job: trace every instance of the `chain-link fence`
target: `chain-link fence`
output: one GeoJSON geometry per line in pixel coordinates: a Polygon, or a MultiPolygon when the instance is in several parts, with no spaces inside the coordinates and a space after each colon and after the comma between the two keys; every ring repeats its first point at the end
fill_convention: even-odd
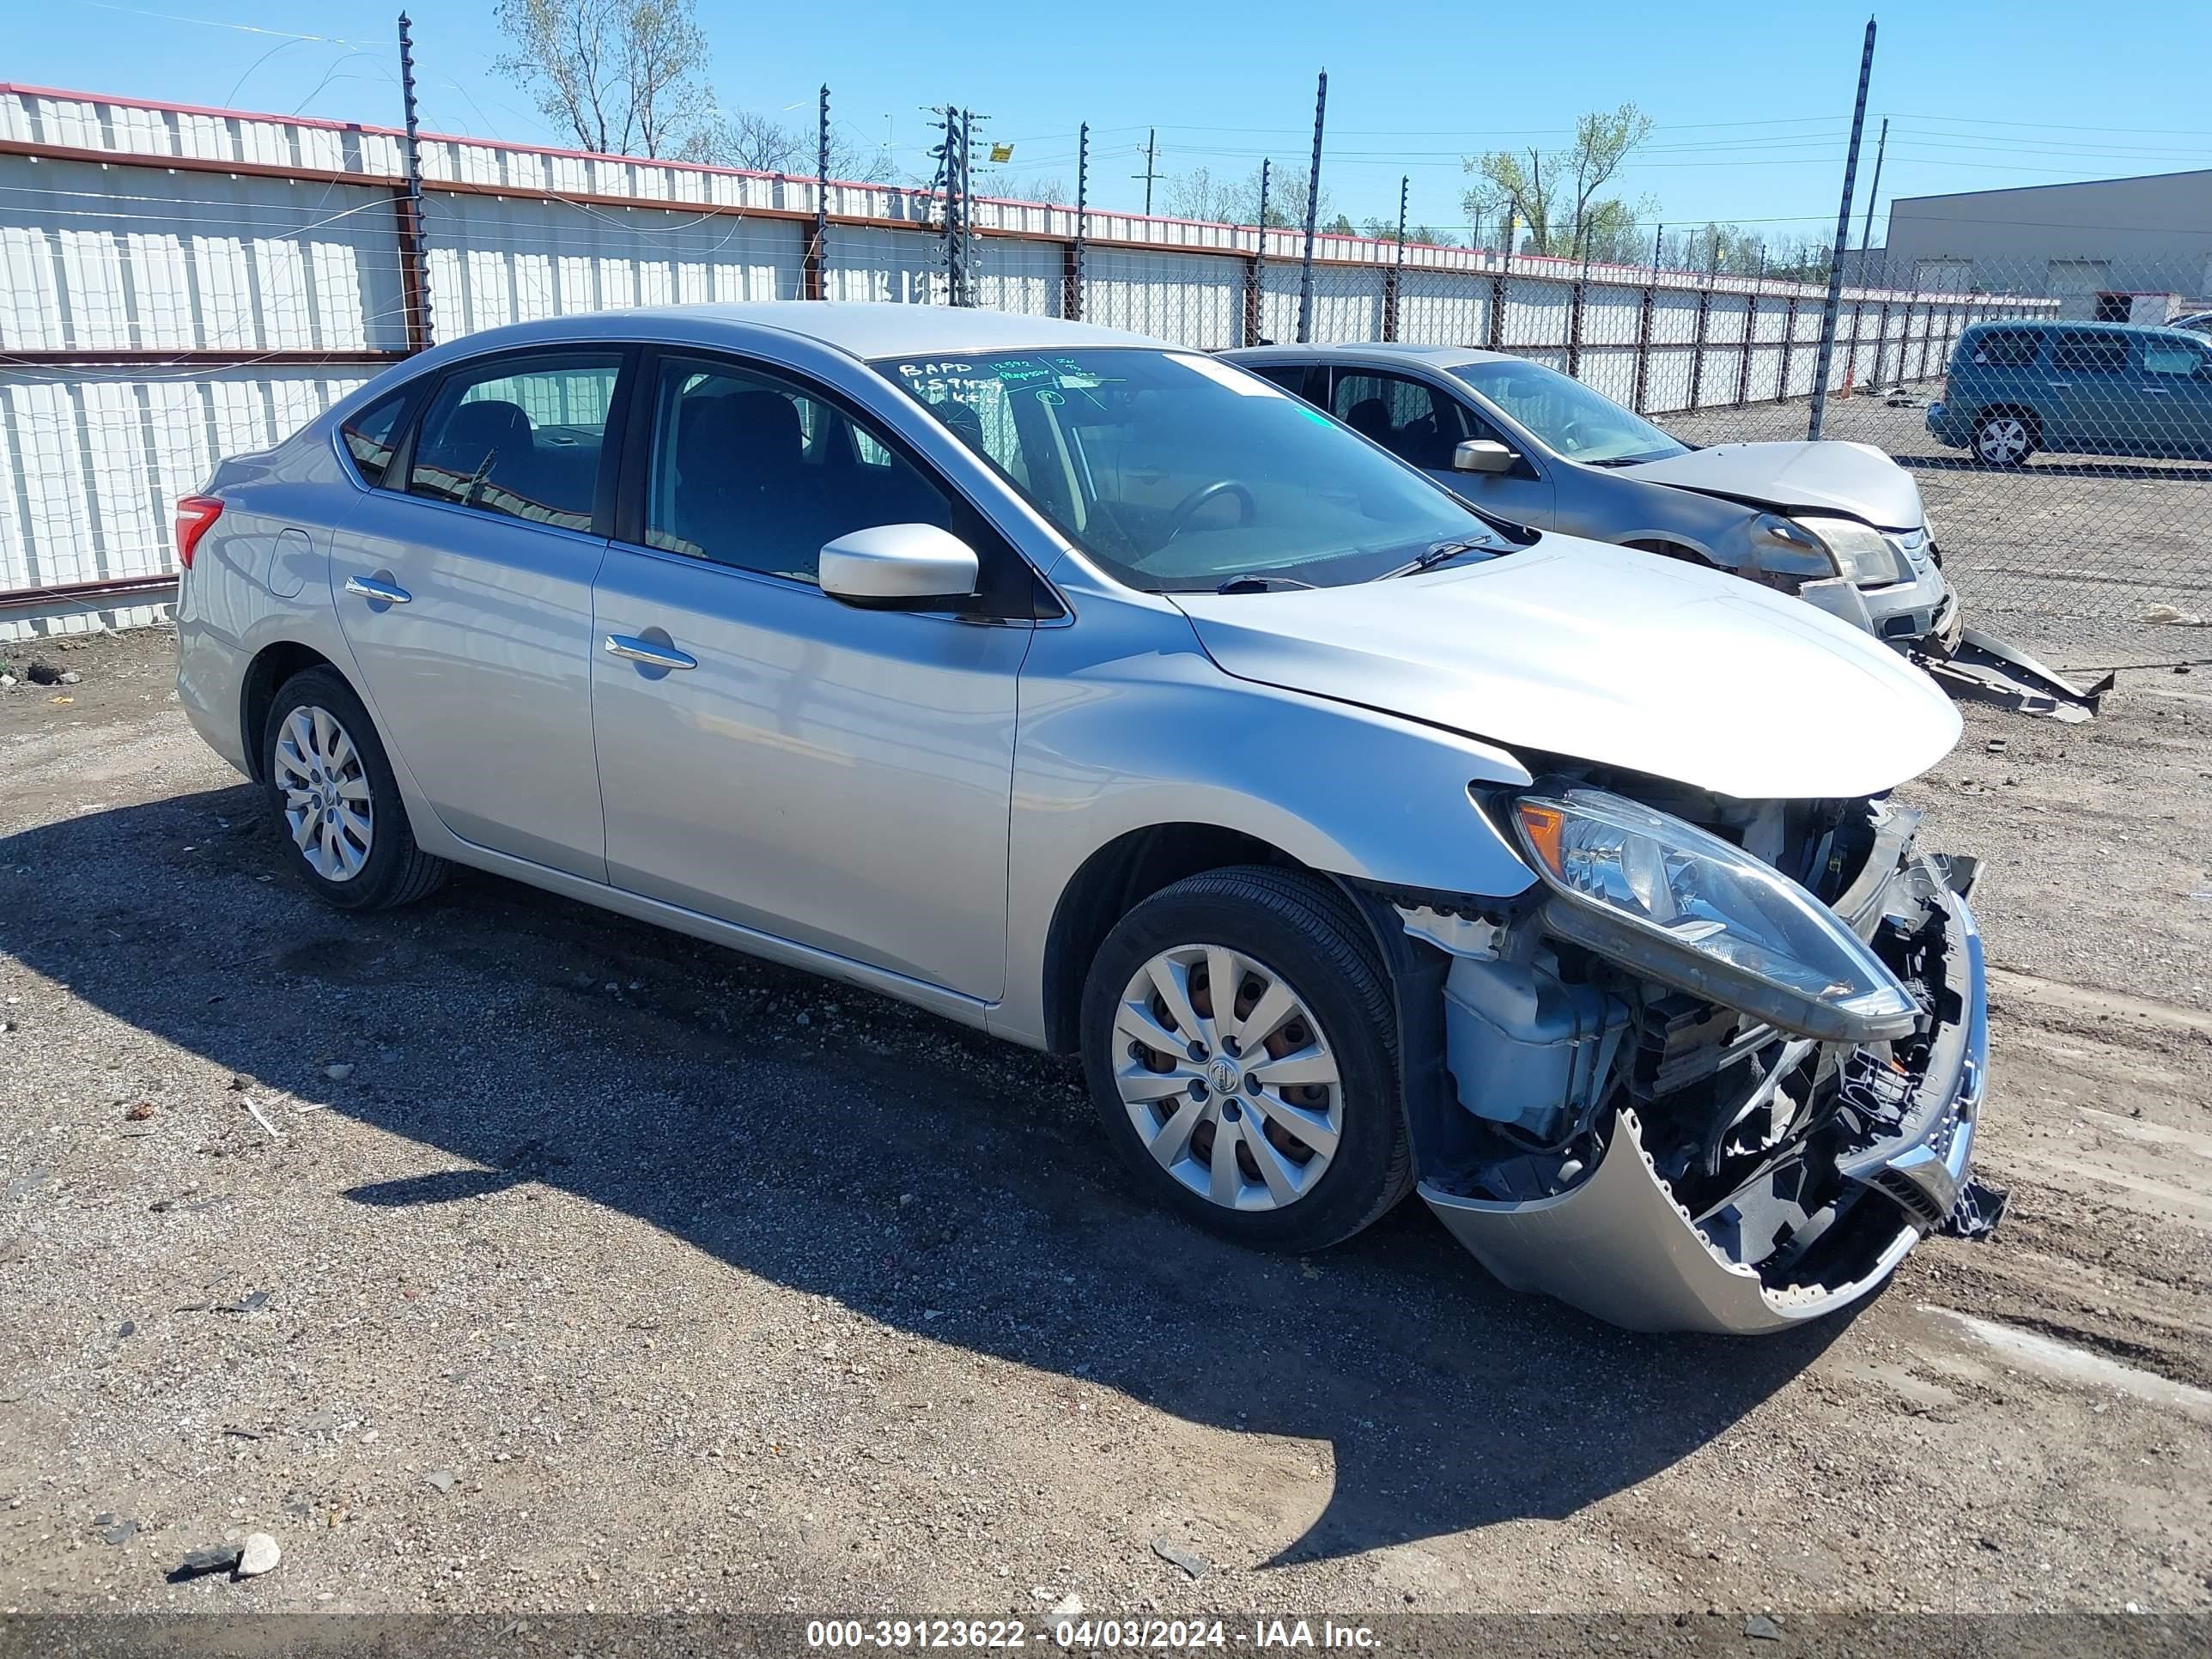
{"type": "MultiPolygon", "coordinates": [[[[424,136],[420,207],[409,189],[402,132],[0,88],[0,633],[137,618],[170,573],[169,514],[223,454],[265,447],[384,367],[429,343],[514,321],[611,307],[749,300],[955,303],[1096,322],[1208,350],[1271,342],[1394,342],[1493,349],[1544,362],[1699,445],[1805,437],[1828,307],[1826,283],[1558,259],[969,197],[949,167],[933,186],[843,183],[424,136]]],[[[2191,623],[2212,605],[2212,339],[2164,327],[2179,298],[2048,292],[2047,272],[1944,269],[1922,286],[1848,284],[1835,311],[1824,435],[1874,444],[1913,471],[1972,621],[2069,665],[2148,662],[2204,654],[2191,623]]]]}

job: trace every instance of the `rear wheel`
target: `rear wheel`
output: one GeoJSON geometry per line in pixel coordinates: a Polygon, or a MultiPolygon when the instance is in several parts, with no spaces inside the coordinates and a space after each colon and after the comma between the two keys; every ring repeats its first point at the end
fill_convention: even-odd
{"type": "Polygon", "coordinates": [[[326,902],[343,910],[387,908],[422,897],[442,884],[451,866],[416,847],[391,765],[367,710],[343,678],[330,667],[315,667],[293,677],[276,694],[264,726],[262,755],[270,810],[292,868],[326,902]]]}
{"type": "Polygon", "coordinates": [[[1087,1081],[1107,1134],[1146,1191],[1194,1222],[1240,1243],[1295,1252],[1331,1245],[1365,1228],[1403,1197],[1413,1181],[1397,1092],[1393,1003],[1363,923],[1338,891],[1305,875],[1252,866],[1203,873],[1148,898],[1116,925],[1094,962],[1085,994],[1083,1048],[1087,1081]]]}
{"type": "Polygon", "coordinates": [[[2024,414],[2011,410],[1988,410],[1978,420],[1971,444],[1975,458],[1985,465],[2002,468],[2015,467],[2024,464],[2037,448],[2038,435],[2033,421],[2024,414]]]}

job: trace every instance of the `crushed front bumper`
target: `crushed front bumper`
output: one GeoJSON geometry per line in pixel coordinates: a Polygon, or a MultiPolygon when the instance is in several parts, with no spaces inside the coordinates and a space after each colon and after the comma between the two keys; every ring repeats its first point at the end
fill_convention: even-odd
{"type": "Polygon", "coordinates": [[[1855,1149],[1837,1165],[1843,1178],[1867,1188],[1856,1201],[1881,1206],[1884,1229],[1847,1279],[1772,1285],[1717,1246],[1653,1165],[1637,1113],[1624,1104],[1595,1170],[1576,1187],[1555,1196],[1517,1202],[1494,1202],[1423,1181],[1420,1194],[1462,1243],[1510,1288],[1548,1294],[1615,1324],[1638,1330],[1689,1330],[1746,1334],[1772,1331],[1849,1306],[1883,1284],[1921,1236],[1947,1221],[1966,1183],[1989,1070],[1985,975],[1981,940],[1967,898],[1973,866],[1923,858],[1906,868],[1934,885],[1945,908],[1946,952],[1933,1006],[1954,1012],[1936,1028],[1923,1070],[1911,1079],[1912,1107],[1897,1133],[1855,1149]]]}

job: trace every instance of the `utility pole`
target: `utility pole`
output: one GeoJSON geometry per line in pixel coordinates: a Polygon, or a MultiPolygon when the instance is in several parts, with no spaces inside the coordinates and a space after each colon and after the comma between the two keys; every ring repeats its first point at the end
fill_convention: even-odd
{"type": "Polygon", "coordinates": [[[960,192],[963,168],[959,150],[962,130],[961,112],[950,102],[930,111],[942,118],[944,136],[942,143],[931,151],[939,166],[932,186],[933,193],[941,187],[944,197],[944,258],[947,292],[945,303],[956,306],[963,304],[964,244],[960,229],[960,192]]]}
{"type": "Polygon", "coordinates": [[[1148,128],[1148,139],[1146,148],[1146,167],[1144,173],[1131,177],[1142,179],[1145,185],[1144,213],[1147,217],[1152,215],[1153,201],[1153,185],[1158,175],[1156,167],[1157,150],[1157,128],[1148,128]]]}
{"type": "Polygon", "coordinates": [[[1869,286],[1867,275],[1868,254],[1870,248],[1871,223],[1875,215],[1886,149],[1888,118],[1884,117],[1878,140],[1876,160],[1869,196],[1866,207],[1862,238],[1858,285],[1869,286]]]}
{"type": "Polygon", "coordinates": [[[1655,275],[1660,270],[1662,255],[1664,227],[1662,222],[1655,231],[1652,265],[1655,275]]]}
{"type": "Polygon", "coordinates": [[[820,88],[817,130],[817,203],[812,240],[805,263],[805,297],[816,300],[826,299],[826,259],[828,226],[828,182],[830,138],[830,87],[825,83],[820,88]]]}
{"type": "Polygon", "coordinates": [[[398,17],[398,28],[404,125],[404,150],[405,181],[397,201],[399,258],[407,349],[411,353],[427,349],[434,343],[423,235],[422,195],[418,133],[418,113],[411,44],[411,23],[404,11],[398,17]]]}
{"type": "Polygon", "coordinates": [[[1817,441],[1822,437],[1828,378],[1832,367],[1842,287],[1843,260],[1847,246],[1849,222],[1876,37],[1876,21],[1870,16],[1866,25],[1854,115],[1837,222],[1832,262],[1824,307],[1808,430],[1808,440],[1817,441]]]}
{"type": "Polygon", "coordinates": [[[976,251],[973,231],[972,164],[972,112],[963,107],[960,113],[959,170],[960,232],[962,241],[962,285],[956,304],[972,307],[976,251]]]}
{"type": "Polygon", "coordinates": [[[1313,290],[1313,269],[1325,120],[1327,76],[1325,69],[1318,74],[1316,110],[1304,228],[1304,248],[1301,271],[1297,335],[1298,343],[1310,343],[1313,290]]]}

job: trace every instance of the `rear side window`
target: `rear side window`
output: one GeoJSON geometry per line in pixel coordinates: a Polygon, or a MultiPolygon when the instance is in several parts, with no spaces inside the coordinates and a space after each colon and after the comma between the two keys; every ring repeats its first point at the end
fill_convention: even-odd
{"type": "Polygon", "coordinates": [[[364,482],[372,487],[382,486],[393,456],[401,421],[412,394],[412,388],[404,388],[362,409],[342,423],[340,435],[364,482]]]}
{"type": "Polygon", "coordinates": [[[410,493],[486,512],[575,531],[590,530],[605,435],[622,359],[614,353],[592,353],[556,358],[507,359],[457,371],[442,384],[422,417],[406,483],[410,493]]]}
{"type": "Polygon", "coordinates": [[[2061,333],[2053,345],[2052,368],[2074,373],[2124,373],[2128,368],[2128,337],[2118,334],[2082,331],[2061,333]]]}
{"type": "Polygon", "coordinates": [[[2026,367],[2035,363],[2044,337],[2038,330],[2014,330],[1996,331],[1976,338],[1969,361],[1975,364],[1995,367],[2026,367]]]}

